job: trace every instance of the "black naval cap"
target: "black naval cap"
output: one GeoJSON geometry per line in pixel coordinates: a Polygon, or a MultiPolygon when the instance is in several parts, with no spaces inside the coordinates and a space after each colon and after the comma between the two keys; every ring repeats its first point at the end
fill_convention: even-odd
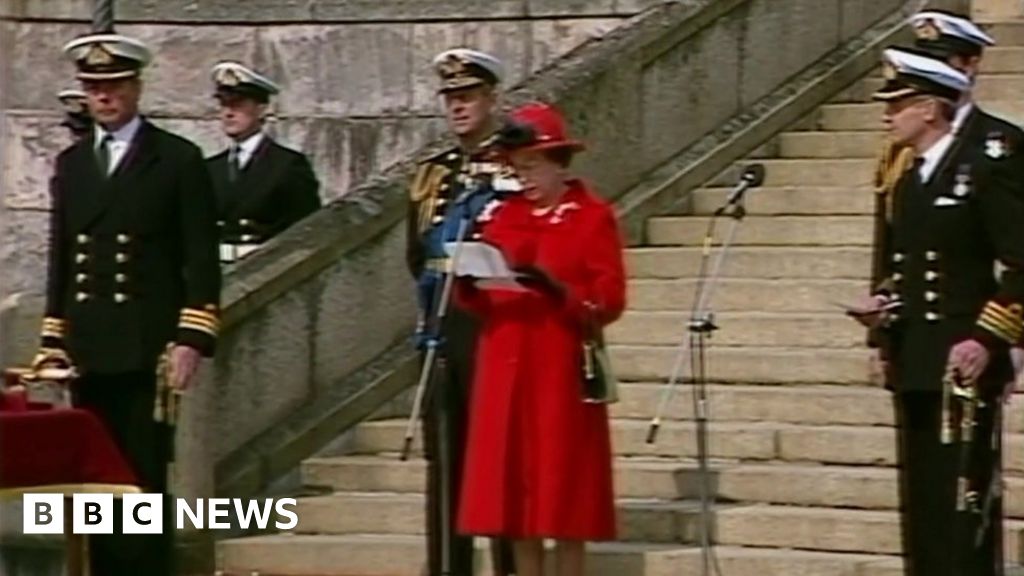
{"type": "Polygon", "coordinates": [[[916,13],[908,21],[913,26],[916,37],[915,46],[939,57],[946,58],[953,56],[978,56],[982,54],[985,47],[996,45],[994,39],[985,32],[966,16],[942,10],[930,10],[916,13]]]}
{"type": "Polygon", "coordinates": [[[227,97],[245,97],[264,103],[269,102],[270,97],[279,93],[281,89],[275,82],[251,69],[237,62],[231,61],[224,61],[215,65],[211,71],[212,78],[215,85],[215,97],[219,99],[227,97]]]}
{"type": "Polygon", "coordinates": [[[63,126],[76,133],[83,133],[92,128],[93,123],[86,104],[86,94],[80,90],[72,89],[68,89],[58,92],[57,97],[64,109],[65,117],[60,125],[63,126]]]}
{"type": "Polygon", "coordinates": [[[152,58],[151,52],[143,42],[124,35],[104,33],[87,35],[71,41],[64,46],[63,51],[74,63],[77,69],[76,77],[80,80],[113,80],[137,77],[150,62],[152,58]]]}
{"type": "Polygon", "coordinates": [[[916,95],[931,95],[954,102],[958,101],[963,93],[970,89],[970,80],[961,72],[953,68],[941,60],[926,54],[903,48],[893,47],[885,50],[882,57],[883,75],[886,81],[882,88],[871,97],[878,101],[893,101],[916,95]]]}

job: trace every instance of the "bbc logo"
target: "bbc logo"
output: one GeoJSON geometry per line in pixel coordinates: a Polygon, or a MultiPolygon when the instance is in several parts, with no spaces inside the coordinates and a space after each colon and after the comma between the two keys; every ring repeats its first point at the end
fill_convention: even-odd
{"type": "MultiPolygon", "coordinates": [[[[73,494],[71,509],[65,511],[65,496],[61,494],[24,494],[23,534],[63,534],[65,529],[65,514],[71,513],[72,534],[113,534],[115,526],[114,494],[73,494]]],[[[219,498],[197,499],[193,507],[184,499],[178,497],[174,511],[176,528],[181,531],[188,524],[197,529],[231,530],[232,525],[225,521],[234,512],[239,526],[247,530],[252,523],[262,530],[266,530],[275,511],[278,519],[273,525],[279,530],[291,530],[297,526],[298,518],[293,509],[297,504],[294,498],[250,500],[219,498]]],[[[161,534],[164,528],[164,495],[141,493],[122,495],[121,534],[161,534]]]]}
{"type": "MultiPolygon", "coordinates": [[[[112,534],[114,530],[114,494],[74,494],[71,508],[72,532],[78,534],[112,534]]],[[[28,534],[63,534],[65,527],[64,494],[26,494],[24,498],[23,533],[28,534]]],[[[163,530],[163,503],[161,494],[144,494],[125,494],[121,497],[123,501],[122,532],[126,534],[160,534],[163,530]]]]}

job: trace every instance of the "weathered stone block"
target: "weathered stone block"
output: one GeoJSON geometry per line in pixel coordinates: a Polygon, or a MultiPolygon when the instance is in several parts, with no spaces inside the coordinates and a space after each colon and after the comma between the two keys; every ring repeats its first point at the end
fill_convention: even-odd
{"type": "Polygon", "coordinates": [[[406,24],[343,26],[305,25],[270,27],[260,30],[260,36],[264,57],[273,64],[268,72],[286,88],[277,101],[279,110],[284,115],[322,114],[353,115],[377,115],[383,112],[406,110],[410,105],[411,75],[410,49],[412,26],[406,24]]]}
{"type": "Polygon", "coordinates": [[[643,125],[642,155],[655,164],[666,159],[692,143],[738,112],[740,105],[738,87],[740,81],[741,27],[744,23],[739,18],[726,17],[679,44],[650,63],[643,63],[642,85],[632,104],[642,109],[643,125]],[[664,130],[665,126],[673,126],[673,130],[664,130]]]}
{"type": "Polygon", "coordinates": [[[49,222],[49,212],[37,210],[22,210],[4,209],[3,214],[3,225],[0,231],[0,270],[3,270],[3,279],[0,283],[0,298],[19,292],[43,293],[45,289],[47,266],[49,222]]]}
{"type": "Polygon", "coordinates": [[[573,20],[545,19],[532,22],[531,29],[532,34],[530,58],[530,73],[534,72],[546,66],[561,56],[589,40],[602,37],[621,23],[621,19],[609,18],[596,18],[573,20]]]}
{"type": "Polygon", "coordinates": [[[19,292],[8,295],[0,303],[0,367],[19,366],[28,366],[39,346],[39,333],[45,306],[45,296],[40,293],[19,292]]]}
{"type": "Polygon", "coordinates": [[[317,311],[304,290],[298,289],[283,296],[247,320],[244,330],[232,330],[223,335],[215,360],[215,404],[218,415],[212,429],[212,438],[215,443],[214,457],[220,458],[272,424],[309,399],[312,392],[313,355],[312,328],[317,311]]]}
{"type": "Polygon", "coordinates": [[[846,41],[860,34],[866,28],[900,7],[901,2],[897,0],[840,0],[840,40],[846,41]]]}
{"type": "Polygon", "coordinates": [[[2,92],[7,93],[6,106],[12,108],[59,110],[56,93],[63,87],[75,87],[74,68],[61,51],[62,46],[77,36],[88,32],[88,25],[45,22],[21,22],[14,27],[10,52],[5,52],[4,59],[18,63],[10,67],[9,83],[5,82],[2,92]]]}
{"type": "Polygon", "coordinates": [[[743,59],[739,85],[742,106],[750,105],[769,93],[781,83],[836,47],[839,39],[840,12],[838,3],[818,0],[793,0],[787,3],[785,10],[780,10],[777,4],[769,0],[757,0],[749,4],[747,10],[738,10],[734,13],[738,18],[745,12],[741,51],[743,59]]]}
{"type": "Polygon", "coordinates": [[[49,181],[52,176],[56,157],[61,150],[71,144],[71,139],[66,129],[58,125],[61,119],[56,116],[32,116],[8,113],[3,116],[4,145],[1,158],[0,179],[3,183],[3,200],[5,205],[14,209],[46,210],[50,207],[49,181]]]}
{"type": "Polygon", "coordinates": [[[525,0],[528,17],[572,16],[582,14],[612,14],[615,10],[616,0],[525,0]]]}
{"type": "Polygon", "coordinates": [[[221,130],[219,121],[214,119],[164,118],[149,118],[156,125],[191,141],[202,149],[204,156],[209,157],[227,148],[229,141],[221,130]]]}
{"type": "Polygon", "coordinates": [[[316,364],[313,368],[315,385],[319,389],[328,388],[339,375],[350,373],[373,358],[383,349],[403,339],[411,339],[415,318],[415,294],[412,282],[403,280],[409,277],[404,259],[405,232],[393,229],[356,255],[350,256],[319,279],[316,298],[310,301],[317,311],[315,324],[311,328],[316,364]]]}

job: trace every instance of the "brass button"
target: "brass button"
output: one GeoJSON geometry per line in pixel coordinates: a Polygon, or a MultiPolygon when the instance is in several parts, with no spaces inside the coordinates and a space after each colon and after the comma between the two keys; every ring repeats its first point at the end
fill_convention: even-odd
{"type": "Polygon", "coordinates": [[[904,257],[903,253],[897,252],[892,255],[892,261],[895,263],[899,263],[903,261],[904,257]]]}
{"type": "Polygon", "coordinates": [[[88,299],[89,295],[87,293],[83,292],[77,292],[76,295],[76,301],[81,302],[83,302],[88,299]]]}
{"type": "Polygon", "coordinates": [[[119,303],[123,303],[127,301],[128,298],[126,294],[119,292],[114,294],[114,298],[115,302],[119,303]]]}
{"type": "Polygon", "coordinates": [[[88,235],[84,234],[78,234],[76,238],[78,244],[86,244],[90,241],[90,237],[88,235]]]}
{"type": "Polygon", "coordinates": [[[126,274],[122,273],[116,273],[115,278],[116,282],[121,283],[127,282],[127,278],[126,274]]]}
{"type": "Polygon", "coordinates": [[[88,276],[87,274],[83,273],[78,273],[75,278],[76,278],[76,282],[80,284],[85,282],[87,280],[88,276]]]}
{"type": "Polygon", "coordinates": [[[130,237],[126,234],[118,234],[116,238],[118,243],[121,244],[125,244],[129,243],[130,239],[130,237]]]}
{"type": "Polygon", "coordinates": [[[903,279],[903,275],[900,273],[893,273],[892,276],[892,280],[895,282],[899,282],[903,279]]]}
{"type": "Polygon", "coordinates": [[[226,223],[222,220],[220,220],[216,222],[218,227],[223,227],[225,224],[226,223]]]}
{"type": "Polygon", "coordinates": [[[446,182],[444,183],[442,183],[439,188],[442,191],[447,191],[449,188],[450,187],[448,183],[446,182]]]}
{"type": "Polygon", "coordinates": [[[238,224],[242,227],[247,227],[251,225],[252,223],[250,220],[246,219],[241,219],[238,224]]]}
{"type": "Polygon", "coordinates": [[[935,251],[927,251],[925,255],[927,261],[937,261],[938,259],[938,253],[935,251]]]}
{"type": "Polygon", "coordinates": [[[436,201],[436,206],[441,207],[447,204],[448,200],[445,198],[438,198],[436,201]]]}
{"type": "Polygon", "coordinates": [[[933,302],[937,300],[939,296],[937,292],[931,291],[927,291],[925,294],[925,299],[929,302],[933,302]]]}
{"type": "Polygon", "coordinates": [[[115,258],[118,263],[124,263],[128,261],[128,255],[124,253],[120,252],[116,254],[115,258]]]}
{"type": "Polygon", "coordinates": [[[925,319],[929,322],[936,322],[940,320],[941,316],[937,313],[930,311],[925,314],[925,319]]]}
{"type": "Polygon", "coordinates": [[[252,235],[242,235],[239,240],[243,243],[247,243],[252,242],[256,240],[256,237],[252,235]]]}
{"type": "Polygon", "coordinates": [[[75,259],[76,263],[80,264],[85,262],[88,258],[87,254],[83,253],[77,253],[75,259]]]}
{"type": "Polygon", "coordinates": [[[458,159],[458,154],[455,152],[451,152],[446,156],[447,160],[452,161],[458,159]]]}
{"type": "Polygon", "coordinates": [[[929,282],[933,282],[938,279],[939,275],[938,273],[932,270],[928,270],[925,274],[925,279],[929,282]]]}
{"type": "Polygon", "coordinates": [[[438,224],[442,222],[444,218],[442,217],[444,216],[436,215],[431,220],[434,225],[438,224]]]}

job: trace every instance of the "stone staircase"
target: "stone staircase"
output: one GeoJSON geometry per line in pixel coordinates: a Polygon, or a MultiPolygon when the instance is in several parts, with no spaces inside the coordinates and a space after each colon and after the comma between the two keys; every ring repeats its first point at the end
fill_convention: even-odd
{"type": "MultiPolygon", "coordinates": [[[[893,416],[888,393],[870,383],[863,332],[833,304],[852,300],[867,291],[870,254],[873,165],[880,140],[881,108],[866,99],[882,80],[872,74],[761,149],[767,173],[763,187],[749,192],[747,211],[713,305],[720,330],[712,339],[708,357],[716,553],[724,576],[899,576],[901,571],[893,416]]],[[[707,215],[722,202],[735,176],[727,174],[693,193],[690,214],[650,219],[647,245],[628,252],[630,310],[609,332],[617,370],[623,381],[622,401],[612,409],[621,541],[591,545],[590,574],[644,576],[699,573],[696,443],[690,388],[680,386],[656,445],[645,444],[646,431],[684,331],[707,215]]],[[[364,422],[353,431],[344,456],[310,459],[301,467],[304,484],[328,490],[299,500],[299,527],[294,534],[259,536],[221,542],[217,565],[228,573],[266,576],[419,575],[424,557],[423,530],[425,467],[421,460],[399,461],[404,419],[364,422]]],[[[1024,23],[1001,23],[991,27],[1001,46],[989,52],[979,91],[983,105],[1019,122],[1024,116],[1024,23]]],[[[1006,545],[1008,563],[1019,564],[1019,543],[1024,521],[1024,397],[1010,407],[1005,465],[1008,477],[1006,545]]],[[[478,547],[481,574],[488,569],[482,542],[478,547]]]]}

